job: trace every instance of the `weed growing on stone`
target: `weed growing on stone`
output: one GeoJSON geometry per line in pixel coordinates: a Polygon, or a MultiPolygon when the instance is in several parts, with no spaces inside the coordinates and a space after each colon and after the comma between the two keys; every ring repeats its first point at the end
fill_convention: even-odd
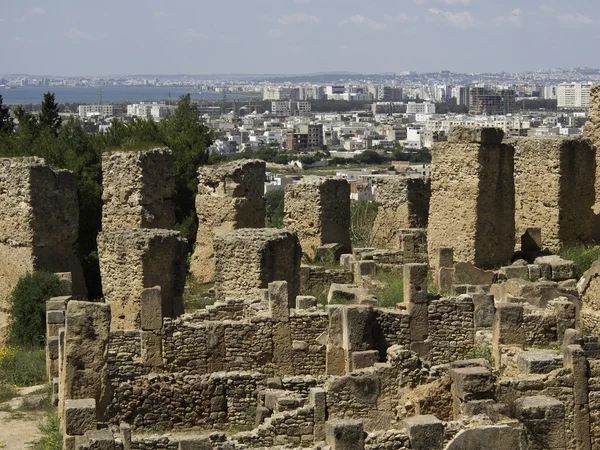
{"type": "Polygon", "coordinates": [[[189,312],[200,309],[203,309],[215,303],[215,297],[209,294],[209,290],[214,287],[214,283],[201,283],[197,281],[190,275],[187,279],[185,289],[183,295],[184,312],[189,312]]]}
{"type": "Polygon", "coordinates": [[[42,438],[32,446],[33,450],[62,450],[62,442],[63,440],[60,428],[57,411],[53,408],[46,413],[44,424],[40,425],[40,429],[43,434],[42,438]]]}
{"type": "Polygon", "coordinates": [[[8,401],[17,396],[18,394],[16,387],[12,385],[8,384],[0,384],[0,403],[3,403],[8,401]]]}
{"type": "Polygon", "coordinates": [[[374,277],[375,280],[381,283],[384,287],[376,290],[373,293],[376,297],[381,307],[391,308],[395,307],[397,303],[403,302],[404,287],[403,282],[403,275],[402,271],[394,270],[379,270],[374,277]]]}
{"type": "Polygon", "coordinates": [[[328,304],[327,300],[329,289],[329,285],[325,284],[313,284],[311,288],[302,292],[301,291],[301,295],[310,296],[314,296],[317,300],[317,304],[324,306],[328,304]]]}
{"type": "Polygon", "coordinates": [[[26,348],[14,346],[8,346],[0,349],[0,384],[6,384],[23,387],[36,385],[46,382],[46,369],[45,350],[42,348],[26,348]]]}
{"type": "Polygon", "coordinates": [[[563,248],[558,254],[564,259],[573,261],[575,266],[575,278],[579,280],[585,271],[587,271],[596,260],[600,259],[600,246],[589,246],[581,244],[576,246],[563,248]]]}

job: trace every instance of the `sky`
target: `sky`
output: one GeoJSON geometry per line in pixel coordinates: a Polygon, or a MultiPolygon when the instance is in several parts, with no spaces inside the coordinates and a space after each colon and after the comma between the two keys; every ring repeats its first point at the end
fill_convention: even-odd
{"type": "Polygon", "coordinates": [[[0,0],[0,73],[22,73],[43,75],[184,74],[264,73],[295,74],[341,71],[364,73],[380,73],[405,71],[434,72],[445,70],[456,72],[514,72],[549,68],[600,67],[600,0],[214,0],[0,0]]]}

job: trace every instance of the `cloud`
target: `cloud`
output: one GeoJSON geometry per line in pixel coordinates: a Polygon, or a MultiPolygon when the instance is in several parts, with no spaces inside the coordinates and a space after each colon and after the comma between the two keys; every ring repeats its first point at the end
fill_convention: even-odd
{"type": "Polygon", "coordinates": [[[321,23],[320,18],[312,15],[301,13],[297,13],[290,15],[282,16],[277,19],[278,23],[282,25],[301,24],[317,25],[321,23]]]}
{"type": "Polygon", "coordinates": [[[155,17],[166,17],[169,15],[166,12],[162,11],[156,11],[158,12],[154,12],[153,15],[155,17]]]}
{"type": "Polygon", "coordinates": [[[268,37],[272,39],[279,39],[284,37],[284,34],[282,30],[280,29],[271,29],[266,32],[267,37],[268,37]]]}
{"type": "Polygon", "coordinates": [[[367,17],[360,15],[355,15],[349,18],[349,22],[355,25],[369,29],[371,31],[377,32],[385,29],[386,25],[375,21],[367,17]]]}
{"type": "Polygon", "coordinates": [[[585,15],[578,13],[570,14],[557,17],[558,21],[566,25],[571,26],[575,26],[588,25],[594,22],[591,18],[585,15]]]}
{"type": "Polygon", "coordinates": [[[554,8],[546,4],[541,4],[539,7],[540,11],[544,13],[550,14],[554,12],[554,8]]]}
{"type": "Polygon", "coordinates": [[[464,30],[478,27],[480,25],[477,19],[471,15],[471,13],[467,11],[459,12],[455,13],[434,8],[430,8],[428,11],[431,20],[436,21],[440,21],[450,26],[464,30]]]}
{"type": "Polygon", "coordinates": [[[44,8],[37,7],[33,7],[28,10],[29,14],[34,14],[41,15],[46,14],[46,10],[42,9],[44,8]]]}
{"type": "Polygon", "coordinates": [[[510,15],[504,16],[499,16],[494,18],[494,24],[501,26],[510,26],[520,28],[523,26],[523,11],[518,8],[511,11],[510,15]]]}
{"type": "Polygon", "coordinates": [[[413,0],[414,3],[419,4],[424,4],[428,2],[442,4],[448,6],[470,6],[471,4],[471,0],[413,0]]]}
{"type": "Polygon", "coordinates": [[[293,1],[297,4],[304,4],[302,5],[310,4],[311,2],[311,0],[295,0],[293,1]]]}
{"type": "Polygon", "coordinates": [[[65,36],[69,38],[76,39],[85,40],[89,40],[93,39],[92,36],[88,33],[77,28],[72,28],[67,32],[66,31],[65,36]]]}
{"type": "Polygon", "coordinates": [[[412,18],[405,14],[405,13],[401,13],[395,16],[387,14],[386,13],[383,17],[385,22],[398,23],[403,23],[416,22],[418,21],[418,17],[416,17],[416,16],[412,18]]]}
{"type": "Polygon", "coordinates": [[[202,39],[206,38],[206,35],[191,28],[189,28],[183,32],[183,36],[188,39],[193,39],[191,40],[198,39],[202,39]]]}

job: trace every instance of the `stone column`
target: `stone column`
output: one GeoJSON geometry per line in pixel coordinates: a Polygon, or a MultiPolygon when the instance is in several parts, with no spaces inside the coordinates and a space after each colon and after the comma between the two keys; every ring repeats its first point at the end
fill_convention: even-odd
{"type": "Polygon", "coordinates": [[[551,397],[539,396],[519,398],[515,403],[516,415],[520,422],[524,424],[526,430],[528,445],[528,450],[566,450],[565,437],[565,407],[563,403],[551,397]]]}
{"type": "Polygon", "coordinates": [[[328,178],[306,177],[299,183],[295,183],[287,186],[285,192],[285,212],[284,223],[287,228],[297,232],[303,252],[313,258],[318,248],[327,244],[338,244],[336,255],[338,259],[341,254],[351,253],[350,231],[350,188],[347,180],[328,178]]]}
{"type": "Polygon", "coordinates": [[[564,357],[564,367],[572,370],[573,376],[573,380],[574,418],[573,422],[574,426],[576,447],[577,450],[591,450],[590,422],[589,399],[588,372],[588,362],[583,348],[579,345],[568,345],[563,349],[564,357]]]}
{"type": "Polygon", "coordinates": [[[411,350],[423,357],[429,353],[429,349],[426,342],[428,337],[428,319],[427,278],[428,268],[427,264],[404,264],[404,301],[407,306],[407,310],[410,315],[411,350]]]}
{"type": "Polygon", "coordinates": [[[200,167],[198,171],[198,194],[196,198],[196,211],[198,218],[198,228],[196,244],[190,266],[190,272],[199,282],[209,282],[214,280],[215,272],[214,250],[213,243],[215,236],[243,228],[265,228],[266,204],[264,198],[265,162],[257,160],[240,160],[219,166],[210,166],[200,167]]]}
{"type": "Polygon", "coordinates": [[[450,131],[448,142],[434,144],[432,149],[431,196],[427,238],[431,266],[440,247],[453,247],[456,261],[470,262],[480,268],[489,268],[507,263],[513,255],[515,235],[514,214],[514,147],[502,144],[504,134],[501,129],[457,127],[450,131]]]}
{"type": "Polygon", "coordinates": [[[594,191],[595,189],[595,201],[593,209],[594,215],[593,235],[592,236],[595,241],[600,241],[600,85],[591,86],[590,95],[590,102],[589,119],[584,128],[584,137],[590,140],[593,145],[595,150],[596,167],[594,191]]]}
{"type": "Polygon", "coordinates": [[[113,320],[111,325],[112,329],[140,329],[141,298],[143,289],[160,286],[162,298],[162,317],[175,317],[183,313],[182,296],[185,284],[187,248],[187,241],[176,231],[153,229],[137,229],[113,232],[101,232],[98,238],[98,249],[105,299],[111,305],[113,320]]]}
{"type": "Polygon", "coordinates": [[[269,305],[273,322],[273,362],[276,376],[293,375],[293,357],[291,333],[290,322],[290,310],[288,296],[288,285],[286,281],[275,281],[268,284],[269,298],[269,305]]]}
{"type": "Polygon", "coordinates": [[[544,138],[518,138],[515,143],[515,197],[516,201],[515,222],[518,229],[541,228],[541,239],[543,247],[555,252],[566,246],[589,242],[592,233],[595,196],[594,182],[596,169],[595,152],[589,141],[581,139],[567,139],[556,137],[544,138]]]}
{"type": "Polygon", "coordinates": [[[67,303],[72,297],[56,297],[46,301],[46,366],[48,381],[53,384],[53,380],[59,376],[59,330],[65,326],[65,312],[67,303]]]}
{"type": "Polygon", "coordinates": [[[214,243],[215,253],[215,289],[217,299],[223,300],[227,297],[257,299],[262,297],[262,289],[266,289],[271,281],[287,281],[288,287],[288,300],[293,303],[289,305],[293,309],[300,284],[301,249],[296,234],[288,230],[268,229],[242,229],[215,237],[214,243]]]}

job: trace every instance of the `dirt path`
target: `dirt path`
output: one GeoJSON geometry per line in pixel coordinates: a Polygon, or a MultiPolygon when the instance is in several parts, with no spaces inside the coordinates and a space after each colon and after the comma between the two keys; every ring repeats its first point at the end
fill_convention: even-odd
{"type": "Polygon", "coordinates": [[[38,428],[44,417],[44,413],[39,411],[12,411],[10,412],[0,411],[0,438],[1,450],[22,450],[30,448],[32,443],[38,442],[42,434],[38,428]]]}

